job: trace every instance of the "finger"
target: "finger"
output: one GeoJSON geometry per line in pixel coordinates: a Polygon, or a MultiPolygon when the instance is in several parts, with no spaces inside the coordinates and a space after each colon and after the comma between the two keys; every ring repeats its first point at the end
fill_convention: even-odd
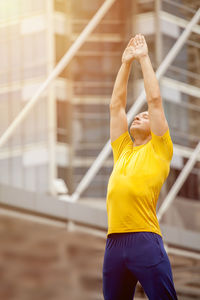
{"type": "Polygon", "coordinates": [[[136,41],[136,45],[139,45],[140,41],[139,43],[139,37],[137,35],[136,41]]]}
{"type": "Polygon", "coordinates": [[[133,44],[135,46],[137,46],[137,42],[136,39],[134,39],[133,44]]]}
{"type": "Polygon", "coordinates": [[[137,41],[137,35],[135,35],[134,40],[135,44],[137,41]]]}
{"type": "Polygon", "coordinates": [[[142,36],[142,34],[140,32],[138,35],[139,40],[142,36]]]}
{"type": "Polygon", "coordinates": [[[132,43],[134,38],[131,38],[131,39],[128,44],[129,47],[132,43]]]}
{"type": "Polygon", "coordinates": [[[140,35],[138,33],[137,38],[138,45],[140,42],[140,35]]]}
{"type": "Polygon", "coordinates": [[[138,39],[141,44],[143,44],[143,40],[144,41],[142,37],[142,35],[139,35],[138,39]]]}
{"type": "Polygon", "coordinates": [[[145,38],[144,35],[141,35],[141,38],[143,42],[145,42],[145,38]]]}

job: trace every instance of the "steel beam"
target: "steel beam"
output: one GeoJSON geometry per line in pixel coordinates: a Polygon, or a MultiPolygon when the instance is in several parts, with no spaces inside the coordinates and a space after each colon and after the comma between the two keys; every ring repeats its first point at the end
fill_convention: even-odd
{"type": "Polygon", "coordinates": [[[188,176],[197,160],[197,158],[200,152],[200,142],[199,142],[188,161],[187,162],[177,179],[169,192],[163,202],[157,214],[158,220],[160,221],[163,215],[166,211],[173,201],[175,197],[181,188],[183,184],[188,176]]]}

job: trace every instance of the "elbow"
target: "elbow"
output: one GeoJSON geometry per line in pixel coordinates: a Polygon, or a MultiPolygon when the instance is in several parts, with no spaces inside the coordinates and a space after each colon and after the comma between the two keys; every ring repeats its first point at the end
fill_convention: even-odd
{"type": "Polygon", "coordinates": [[[110,109],[114,109],[124,107],[124,109],[126,105],[126,101],[122,98],[114,98],[116,99],[112,99],[110,105],[110,109]]]}
{"type": "Polygon", "coordinates": [[[110,104],[110,110],[114,110],[118,109],[119,110],[122,106],[122,104],[120,103],[113,103],[115,104],[110,104]]]}
{"type": "Polygon", "coordinates": [[[161,103],[162,102],[162,98],[159,92],[157,95],[157,93],[155,94],[150,97],[149,96],[148,102],[151,103],[156,104],[157,103],[161,103]]]}

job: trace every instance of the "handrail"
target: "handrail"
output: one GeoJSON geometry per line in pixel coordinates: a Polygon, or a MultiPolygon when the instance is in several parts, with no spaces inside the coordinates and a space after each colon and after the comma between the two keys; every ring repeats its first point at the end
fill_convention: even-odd
{"type": "Polygon", "coordinates": [[[200,43],[196,42],[197,41],[188,40],[186,43],[190,46],[191,46],[195,47],[199,49],[200,47],[200,43]]]}
{"type": "MultiPolygon", "coordinates": [[[[160,17],[161,19],[176,25],[176,26],[186,29],[189,24],[191,22],[185,19],[172,14],[173,13],[169,13],[163,10],[161,10],[160,13],[160,17]]],[[[192,29],[192,33],[193,32],[199,35],[200,33],[200,26],[199,24],[195,24],[192,29]]]]}
{"type": "Polygon", "coordinates": [[[181,8],[194,14],[195,14],[196,10],[187,6],[183,4],[178,3],[171,0],[164,0],[162,1],[170,4],[173,6],[177,6],[175,7],[181,8]]]}
{"type": "Polygon", "coordinates": [[[82,46],[86,39],[95,28],[109,9],[116,0],[105,0],[105,1],[96,13],[91,20],[78,37],[66,53],[58,63],[54,69],[33,96],[28,103],[19,114],[15,119],[9,126],[0,139],[0,148],[1,148],[22,122],[28,114],[33,108],[34,105],[38,102],[41,95],[50,84],[60,73],[69,63],[75,55],[81,46],[82,46]]]}
{"type": "Polygon", "coordinates": [[[200,80],[200,75],[197,73],[190,71],[184,69],[177,66],[171,65],[170,67],[169,65],[169,70],[171,70],[177,73],[180,73],[192,78],[198,80],[200,80]]]}
{"type": "MultiPolygon", "coordinates": [[[[172,62],[183,45],[190,33],[194,25],[199,21],[200,17],[200,9],[198,9],[196,13],[188,24],[187,26],[180,36],[159,67],[156,73],[158,80],[163,76],[166,71],[168,67],[172,62]]],[[[79,184],[75,191],[71,196],[71,201],[77,201],[81,194],[88,186],[100,168],[106,158],[107,158],[111,151],[110,139],[109,139],[102,150],[97,157],[92,165],[86,173],[79,184]]],[[[130,124],[132,118],[139,110],[143,106],[146,97],[144,89],[143,90],[127,114],[128,124],[130,124]]]]}

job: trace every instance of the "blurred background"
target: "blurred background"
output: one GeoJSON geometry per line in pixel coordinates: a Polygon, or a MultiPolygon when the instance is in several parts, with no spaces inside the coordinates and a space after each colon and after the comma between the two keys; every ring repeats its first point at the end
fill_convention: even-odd
{"type": "MultiPolygon", "coordinates": [[[[66,299],[103,300],[102,287],[102,268],[107,228],[106,199],[107,185],[113,166],[113,157],[108,144],[108,155],[102,161],[98,155],[109,140],[109,104],[115,79],[121,63],[121,56],[130,38],[137,33],[142,33],[146,38],[153,67],[157,69],[199,8],[200,0],[97,0],[0,0],[0,137],[4,135],[9,126],[26,106],[31,102],[44,81],[49,77],[57,64],[74,43],[78,44],[81,33],[104,3],[105,10],[101,17],[79,46],[57,76],[51,80],[24,118],[5,141],[0,141],[0,299],[30,300],[35,299],[62,300],[66,299]],[[98,156],[96,170],[89,178],[88,172],[98,156]]],[[[181,49],[160,80],[160,85],[165,113],[170,129],[174,150],[170,173],[161,190],[157,207],[159,209],[196,147],[200,139],[200,23],[198,22],[192,29],[181,49]]],[[[200,153],[198,153],[191,171],[189,172],[160,222],[164,242],[171,262],[178,298],[182,300],[200,299],[200,153]]],[[[134,61],[128,85],[127,113],[143,90],[143,81],[140,65],[134,61]]],[[[135,299],[147,299],[142,288],[138,282],[135,299]]],[[[148,109],[146,101],[140,111],[148,109]]]]}

